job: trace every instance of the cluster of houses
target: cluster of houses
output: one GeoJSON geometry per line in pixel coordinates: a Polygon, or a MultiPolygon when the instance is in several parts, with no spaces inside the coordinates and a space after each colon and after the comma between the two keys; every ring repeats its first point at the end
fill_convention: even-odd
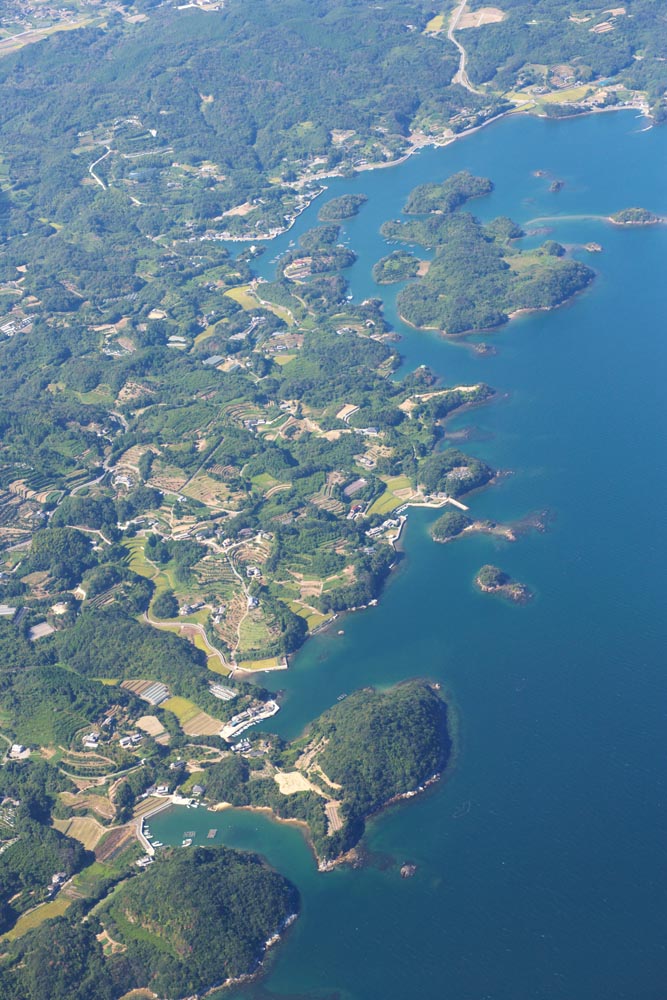
{"type": "Polygon", "coordinates": [[[402,518],[388,518],[380,525],[369,529],[365,532],[366,536],[372,538],[377,536],[388,530],[400,528],[402,522],[402,518]]]}
{"type": "Polygon", "coordinates": [[[205,606],[202,601],[191,604],[184,604],[180,606],[178,612],[179,616],[185,616],[190,615],[200,610],[205,606]]]}
{"type": "Polygon", "coordinates": [[[139,733],[136,733],[122,737],[119,742],[122,749],[130,749],[140,745],[143,740],[143,735],[139,733]]]}
{"type": "MultiPolygon", "coordinates": [[[[142,734],[136,732],[120,737],[119,744],[122,749],[132,749],[140,745],[144,738],[142,734]]],[[[97,750],[103,737],[99,732],[93,731],[85,734],[82,738],[84,749],[97,750]]],[[[113,724],[113,719],[107,720],[103,724],[113,724]]]]}
{"type": "Polygon", "coordinates": [[[34,316],[27,316],[19,319],[10,320],[1,325],[0,326],[0,332],[11,338],[19,332],[26,330],[34,323],[34,316]]]}
{"type": "Polygon", "coordinates": [[[234,739],[247,729],[256,724],[275,715],[279,710],[279,705],[275,700],[270,700],[259,706],[252,707],[232,717],[229,721],[223,728],[220,735],[228,742],[234,739]]]}
{"type": "Polygon", "coordinates": [[[67,872],[57,872],[52,875],[51,882],[46,891],[47,896],[51,898],[55,896],[66,881],[67,879],[67,872]]]}

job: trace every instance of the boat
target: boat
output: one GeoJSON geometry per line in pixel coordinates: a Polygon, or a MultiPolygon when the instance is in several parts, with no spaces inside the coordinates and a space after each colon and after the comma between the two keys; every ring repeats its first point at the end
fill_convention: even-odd
{"type": "Polygon", "coordinates": [[[192,838],[185,838],[182,842],[182,847],[187,847],[191,846],[193,841],[192,838]]]}
{"type": "Polygon", "coordinates": [[[152,846],[155,848],[164,846],[163,843],[157,840],[155,840],[154,842],[153,840],[152,846]]]}

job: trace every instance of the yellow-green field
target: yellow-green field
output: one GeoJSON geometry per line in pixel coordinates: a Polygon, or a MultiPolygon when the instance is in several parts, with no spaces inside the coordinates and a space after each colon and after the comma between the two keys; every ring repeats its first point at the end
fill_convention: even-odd
{"type": "Polygon", "coordinates": [[[142,538],[134,538],[124,543],[130,554],[130,558],[129,567],[132,572],[145,577],[151,579],[156,575],[157,569],[154,565],[147,560],[144,553],[145,540],[142,538]]]}
{"type": "Polygon", "coordinates": [[[81,392],[75,391],[74,394],[82,403],[87,404],[112,405],[115,397],[110,387],[105,384],[101,384],[94,389],[88,392],[81,392]]]}
{"type": "Polygon", "coordinates": [[[194,340],[194,346],[197,346],[201,343],[205,341],[215,334],[215,325],[209,325],[204,331],[196,336],[194,340]]]}
{"type": "Polygon", "coordinates": [[[236,301],[245,310],[252,310],[256,308],[258,304],[255,296],[251,294],[249,285],[243,285],[227,290],[224,294],[236,301]]]}
{"type": "Polygon", "coordinates": [[[281,319],[289,326],[293,326],[295,321],[291,311],[285,307],[262,299],[258,295],[258,300],[262,307],[274,313],[277,317],[281,319]]]}
{"type": "Polygon", "coordinates": [[[306,621],[309,631],[312,631],[324,622],[329,616],[323,614],[305,607],[296,601],[290,601],[289,604],[290,609],[301,617],[306,621]]]}
{"type": "Polygon", "coordinates": [[[68,820],[58,821],[54,821],[54,825],[68,836],[77,840],[88,850],[93,850],[107,831],[96,819],[86,816],[78,816],[68,820]]]}
{"type": "Polygon", "coordinates": [[[407,475],[401,475],[393,477],[389,477],[385,480],[387,487],[390,491],[396,492],[399,490],[404,490],[408,489],[412,490],[412,483],[407,475]]]}
{"type": "Polygon", "coordinates": [[[202,711],[193,703],[187,699],[176,696],[165,701],[161,707],[170,711],[176,716],[185,733],[189,735],[218,735],[223,723],[202,711]]]}
{"type": "Polygon", "coordinates": [[[189,721],[199,713],[200,709],[191,701],[182,697],[175,696],[162,703],[161,707],[173,713],[177,718],[181,725],[189,721]]]}
{"type": "Polygon", "coordinates": [[[41,905],[20,917],[14,927],[0,938],[0,940],[11,941],[18,939],[31,930],[41,925],[45,920],[54,918],[63,915],[72,902],[61,895],[56,899],[41,905]]]}
{"type": "Polygon", "coordinates": [[[277,657],[272,658],[256,660],[245,660],[240,663],[239,667],[244,670],[250,670],[257,671],[277,669],[281,668],[281,660],[277,657]]]}
{"type": "Polygon", "coordinates": [[[386,490],[380,497],[376,499],[368,512],[369,515],[374,514],[386,514],[391,512],[403,502],[396,497],[390,490],[386,490]]]}
{"type": "Polygon", "coordinates": [[[583,99],[591,89],[588,85],[576,87],[565,90],[561,90],[548,94],[539,96],[539,103],[570,103],[579,101],[583,99]]]}
{"type": "Polygon", "coordinates": [[[438,32],[443,30],[445,25],[445,15],[441,13],[435,16],[429,21],[424,29],[425,33],[432,32],[438,32]]]}
{"type": "Polygon", "coordinates": [[[224,663],[219,655],[213,654],[209,654],[207,657],[207,668],[214,673],[227,676],[231,673],[231,668],[224,663]]]}

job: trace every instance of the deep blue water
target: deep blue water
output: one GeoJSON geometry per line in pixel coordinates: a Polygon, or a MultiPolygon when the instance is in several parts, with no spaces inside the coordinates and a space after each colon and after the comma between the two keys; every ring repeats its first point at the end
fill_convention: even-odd
{"type": "Polygon", "coordinates": [[[449,384],[485,380],[503,395],[495,402],[462,415],[449,427],[476,429],[464,448],[512,474],[471,499],[472,513],[501,520],[549,509],[550,531],[525,535],[514,545],[478,535],[439,547],[427,536],[432,513],[411,511],[405,539],[406,555],[376,608],[343,618],[344,636],[325,632],[308,643],[279,681],[286,690],[283,710],[270,727],[293,736],[342,692],[422,674],[441,680],[455,706],[460,728],[460,750],[453,776],[433,791],[372,821],[367,846],[392,863],[318,875],[300,833],[253,814],[172,813],[150,824],[162,841],[179,838],[185,829],[217,827],[227,843],[259,850],[298,884],[304,912],[269,962],[264,982],[226,995],[232,1000],[278,996],[381,1000],[664,1000],[667,990],[665,839],[666,661],[665,595],[667,544],[664,392],[667,381],[667,226],[626,230],[589,217],[640,204],[667,216],[667,129],[642,130],[646,123],[630,112],[553,122],[528,118],[507,119],[442,150],[427,150],[397,168],[337,181],[257,263],[271,277],[270,259],[315,222],[324,201],[346,191],[364,191],[370,200],[344,230],[359,259],[347,273],[355,299],[379,294],[400,335],[406,369],[426,362],[449,384]],[[495,192],[471,206],[484,219],[507,213],[522,224],[550,215],[553,237],[565,243],[600,242],[603,254],[577,253],[598,271],[594,286],[563,309],[521,318],[485,338],[498,352],[484,357],[432,334],[408,330],[394,319],[395,289],[373,285],[370,267],[387,251],[378,226],[399,213],[411,187],[465,168],[494,179],[495,192]],[[497,563],[536,592],[534,602],[519,608],[473,590],[472,577],[483,562],[497,563]],[[400,880],[396,866],[409,858],[419,865],[414,880],[400,880]],[[553,176],[566,181],[558,195],[547,191],[553,176]],[[454,814],[468,800],[471,809],[457,819],[454,814]]]}

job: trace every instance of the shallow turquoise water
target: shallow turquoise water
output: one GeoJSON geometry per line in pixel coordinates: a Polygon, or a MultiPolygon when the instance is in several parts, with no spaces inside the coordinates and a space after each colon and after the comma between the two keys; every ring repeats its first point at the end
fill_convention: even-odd
{"type": "Polygon", "coordinates": [[[605,252],[583,257],[599,272],[593,287],[564,309],[519,319],[486,339],[498,348],[490,357],[397,324],[407,368],[426,362],[450,384],[484,380],[506,395],[488,406],[463,414],[449,426],[476,430],[466,448],[513,474],[471,500],[473,513],[503,520],[548,508],[552,516],[548,533],[526,535],[513,545],[480,536],[435,546],[426,533],[433,514],[411,511],[402,562],[377,607],[342,619],[343,637],[329,632],[312,639],[278,681],[285,689],[283,709],[271,727],[291,737],[344,690],[424,674],[442,681],[459,713],[461,744],[456,769],[447,784],[372,821],[366,840],[376,862],[361,870],[318,874],[299,831],[249,813],[178,810],[151,823],[160,840],[179,842],[185,830],[219,829],[216,840],[260,851],[297,883],[304,912],[270,961],[264,982],[226,995],[234,1000],[280,996],[339,997],[343,1000],[441,1000],[664,1000],[667,975],[665,845],[666,698],[664,584],[667,550],[664,386],[667,382],[667,348],[665,344],[667,227],[622,230],[601,221],[564,218],[576,214],[603,215],[637,203],[667,215],[667,129],[650,129],[630,112],[554,122],[525,118],[502,121],[444,150],[427,150],[397,168],[338,182],[257,263],[271,277],[270,258],[312,224],[323,201],[349,190],[367,193],[370,200],[344,230],[360,259],[348,273],[355,298],[382,294],[392,321],[395,289],[376,288],[369,271],[386,249],[378,231],[382,220],[397,216],[411,187],[466,167],[494,179],[497,190],[472,208],[484,218],[510,213],[519,223],[557,214],[552,236],[566,243],[599,241],[605,252]],[[536,600],[521,609],[473,591],[472,577],[483,562],[495,562],[536,591],[536,600]],[[396,867],[408,858],[419,865],[415,879],[400,880],[396,867]],[[548,193],[550,178],[533,177],[540,168],[567,182],[559,194],[548,193]],[[470,801],[470,811],[455,819],[460,804],[470,801]]]}

